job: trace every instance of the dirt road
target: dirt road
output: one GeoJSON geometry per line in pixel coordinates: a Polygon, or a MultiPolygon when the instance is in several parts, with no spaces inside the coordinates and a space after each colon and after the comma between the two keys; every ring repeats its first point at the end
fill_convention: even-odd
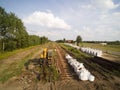
{"type": "Polygon", "coordinates": [[[71,79],[72,79],[72,74],[74,74],[69,71],[69,66],[66,59],[65,60],[65,55],[66,53],[62,50],[60,46],[57,46],[56,48],[58,55],[59,59],[57,63],[58,63],[58,67],[60,68],[61,79],[64,80],[68,79],[66,80],[71,79]]]}
{"type": "Polygon", "coordinates": [[[6,59],[0,60],[0,75],[5,69],[9,68],[10,65],[14,63],[18,62],[31,53],[36,51],[39,47],[39,46],[35,48],[31,48],[30,50],[26,50],[24,51],[11,56],[6,59]]]}

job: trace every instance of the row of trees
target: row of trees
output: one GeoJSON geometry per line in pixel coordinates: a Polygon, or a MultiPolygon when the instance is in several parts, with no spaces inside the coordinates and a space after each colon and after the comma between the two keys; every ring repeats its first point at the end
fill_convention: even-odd
{"type": "Polygon", "coordinates": [[[42,44],[47,42],[48,40],[48,38],[46,37],[41,37],[34,35],[29,35],[26,30],[26,29],[23,24],[21,20],[21,19],[18,18],[15,14],[10,12],[11,13],[7,13],[1,6],[0,8],[0,52],[3,51],[10,51],[15,49],[22,48],[34,45],[42,44]]]}
{"type": "Polygon", "coordinates": [[[69,43],[69,41],[71,42],[70,43],[75,43],[76,42],[77,45],[80,45],[80,43],[107,43],[109,45],[120,45],[120,41],[82,41],[82,38],[79,34],[76,38],[76,40],[74,42],[73,40],[66,40],[65,38],[62,40],[56,40],[56,42],[60,43],[64,43],[68,42],[69,43]]]}
{"type": "Polygon", "coordinates": [[[82,41],[85,43],[107,43],[109,45],[120,45],[120,41],[82,41]]]}
{"type": "Polygon", "coordinates": [[[81,44],[82,42],[82,38],[79,34],[76,38],[76,41],[70,40],[66,40],[65,38],[62,40],[56,40],[56,42],[61,43],[69,42],[73,43],[76,42],[79,47],[80,42],[81,44]]]}

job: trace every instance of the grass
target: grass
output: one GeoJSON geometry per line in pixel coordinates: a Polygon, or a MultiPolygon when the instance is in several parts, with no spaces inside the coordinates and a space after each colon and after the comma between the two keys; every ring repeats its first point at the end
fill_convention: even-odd
{"type": "Polygon", "coordinates": [[[0,51],[0,60],[7,58],[10,56],[15,55],[13,54],[19,53],[23,51],[28,50],[37,46],[30,46],[32,47],[23,48],[25,49],[20,49],[8,52],[5,52],[1,53],[0,51]]]}
{"type": "Polygon", "coordinates": [[[5,82],[11,78],[15,76],[17,76],[21,74],[22,72],[22,70],[26,61],[29,60],[29,59],[33,53],[32,53],[28,55],[23,59],[18,62],[16,62],[12,63],[9,67],[8,65],[8,68],[4,70],[0,76],[0,82],[4,83],[5,82]]]}
{"type": "Polygon", "coordinates": [[[75,55],[75,57],[78,57],[82,59],[85,58],[90,58],[91,56],[80,51],[81,50],[77,50],[77,49],[72,47],[68,45],[62,44],[60,44],[63,48],[69,52],[73,52],[71,53],[75,55]]]}
{"type": "Polygon", "coordinates": [[[102,50],[102,51],[112,55],[120,56],[120,45],[106,45],[104,46],[100,44],[96,43],[82,43],[82,45],[80,46],[87,47],[88,47],[96,49],[102,50]]]}
{"type": "Polygon", "coordinates": [[[116,52],[120,52],[120,45],[108,45],[104,46],[100,44],[96,43],[83,43],[84,48],[85,47],[89,47],[99,49],[105,51],[111,51],[116,52]]]}
{"type": "MultiPolygon", "coordinates": [[[[29,60],[30,60],[30,59],[34,53],[34,52],[31,52],[31,53],[22,59],[11,64],[7,67],[8,68],[4,70],[0,75],[0,82],[4,83],[5,82],[11,78],[15,76],[17,76],[21,74],[22,73],[22,69],[23,69],[25,63],[29,60]]],[[[12,51],[15,53],[16,53],[26,50],[36,47],[34,46],[27,48],[18,50],[16,51],[12,51]]],[[[36,52],[40,49],[36,49],[35,51],[36,52]]],[[[12,53],[12,54],[13,54],[14,53],[12,53]]]]}
{"type": "Polygon", "coordinates": [[[52,65],[48,67],[45,67],[44,71],[46,74],[44,78],[45,81],[49,82],[53,82],[59,80],[59,73],[57,71],[55,66],[52,65]]]}

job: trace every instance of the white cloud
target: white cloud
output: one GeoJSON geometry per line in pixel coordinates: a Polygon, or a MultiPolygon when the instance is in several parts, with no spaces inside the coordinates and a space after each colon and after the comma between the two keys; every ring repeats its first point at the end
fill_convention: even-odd
{"type": "Polygon", "coordinates": [[[95,28],[90,27],[86,26],[84,26],[80,29],[82,30],[75,30],[75,33],[82,36],[83,40],[110,40],[108,41],[113,40],[119,40],[120,36],[118,35],[120,35],[120,31],[118,30],[114,30],[114,28],[109,27],[105,25],[100,25],[102,26],[98,26],[95,28]]]}
{"type": "Polygon", "coordinates": [[[120,4],[116,4],[112,1],[114,0],[92,0],[92,3],[96,8],[106,10],[114,9],[118,7],[119,5],[120,4]]]}
{"type": "Polygon", "coordinates": [[[101,16],[100,14],[100,20],[103,20],[108,17],[107,16],[106,14],[102,14],[101,16]]]}
{"type": "Polygon", "coordinates": [[[116,12],[114,13],[110,13],[112,14],[107,13],[100,16],[100,20],[101,24],[105,24],[111,26],[112,26],[116,25],[117,27],[120,26],[120,12],[116,12]]]}
{"type": "Polygon", "coordinates": [[[38,25],[50,28],[66,29],[65,30],[71,29],[71,26],[69,25],[62,19],[53,15],[51,12],[46,12],[48,13],[44,12],[37,11],[33,13],[27,17],[23,19],[23,21],[25,24],[32,25],[38,25]]]}
{"type": "MultiPolygon", "coordinates": [[[[84,3],[78,0],[78,2],[76,2],[74,1],[70,6],[69,3],[67,7],[66,3],[67,4],[66,2],[65,5],[61,5],[59,11],[46,9],[44,9],[48,11],[47,12],[43,12],[37,11],[33,13],[27,17],[23,19],[29,33],[38,35],[42,36],[44,35],[48,37],[53,40],[66,38],[67,39],[75,39],[77,35],[81,35],[84,41],[85,40],[120,40],[120,13],[118,9],[120,8],[119,4],[117,2],[116,4],[112,1],[114,0],[91,0],[88,2],[84,2],[84,3]],[[68,25],[65,21],[66,19],[68,23],[69,21],[69,24],[68,25]],[[62,29],[66,29],[67,30],[60,30],[62,29]],[[70,29],[69,32],[67,29],[70,29]],[[55,15],[53,13],[54,11],[55,15]],[[60,18],[61,16],[62,18],[62,19],[60,18]],[[72,26],[72,30],[71,28],[72,26]],[[57,17],[58,16],[60,17],[57,17]]],[[[88,0],[84,0],[86,1],[88,0]]]]}
{"type": "Polygon", "coordinates": [[[88,5],[82,5],[81,8],[86,9],[90,9],[95,8],[90,4],[86,4],[88,5]]]}

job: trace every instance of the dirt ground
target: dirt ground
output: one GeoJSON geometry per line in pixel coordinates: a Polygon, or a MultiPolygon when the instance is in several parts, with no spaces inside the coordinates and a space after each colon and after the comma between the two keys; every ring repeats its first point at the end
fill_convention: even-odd
{"type": "MultiPolygon", "coordinates": [[[[86,67],[96,78],[94,82],[84,81],[80,81],[72,69],[67,63],[67,62],[64,57],[66,52],[61,48],[58,45],[58,49],[61,54],[61,58],[62,57],[64,62],[63,65],[63,67],[66,69],[64,69],[66,73],[66,77],[69,77],[69,79],[64,79],[63,82],[67,82],[68,83],[64,83],[64,87],[63,87],[60,89],[59,90],[63,89],[66,90],[66,89],[69,90],[89,90],[87,89],[92,90],[119,90],[120,88],[120,77],[115,76],[113,75],[109,75],[108,73],[109,71],[107,70],[112,70],[116,69],[120,70],[120,64],[112,62],[111,62],[108,60],[101,58],[99,58],[95,57],[89,60],[85,60],[85,63],[84,63],[86,67]],[[68,85],[65,85],[66,84],[68,85]]],[[[62,59],[61,60],[62,62],[62,59]]]]}
{"type": "Polygon", "coordinates": [[[113,55],[105,53],[104,52],[102,57],[108,60],[115,62],[120,63],[120,56],[113,55]]]}
{"type": "MultiPolygon", "coordinates": [[[[95,81],[93,82],[87,81],[83,81],[79,80],[73,69],[70,67],[65,58],[66,51],[63,49],[57,44],[53,44],[54,49],[56,49],[56,55],[58,55],[54,57],[55,61],[55,63],[56,67],[60,74],[60,80],[52,82],[49,82],[39,81],[36,79],[34,78],[37,78],[37,73],[36,75],[33,68],[37,67],[36,66],[32,65],[30,67],[31,70],[28,70],[24,68],[22,74],[18,76],[12,78],[8,81],[3,84],[0,84],[0,90],[120,90],[120,77],[113,75],[108,74],[109,68],[111,67],[112,69],[112,65],[108,68],[101,66],[102,63],[97,62],[94,60],[102,60],[99,58],[100,59],[96,58],[90,60],[86,60],[85,63],[86,68],[95,76],[95,81]]],[[[41,52],[41,50],[38,51],[32,55],[31,60],[37,60],[38,57],[39,59],[39,55],[41,52]]],[[[24,51],[26,52],[20,52],[22,53],[18,55],[20,56],[14,58],[18,58],[22,57],[28,53],[31,53],[28,51],[24,51]]],[[[6,64],[13,63],[8,60],[13,59],[13,57],[15,56],[13,56],[5,61],[8,61],[8,62],[2,62],[0,63],[6,64]]],[[[5,68],[5,65],[1,66],[0,67],[0,71],[2,71],[2,68],[5,68]]],[[[106,63],[109,67],[109,64],[106,60],[106,62],[104,62],[104,66],[105,64],[106,63]]],[[[29,50],[32,52],[34,52],[34,50],[29,50]]],[[[50,48],[49,45],[48,48],[50,48]]],[[[119,70],[119,67],[118,68],[119,70]]]]}

